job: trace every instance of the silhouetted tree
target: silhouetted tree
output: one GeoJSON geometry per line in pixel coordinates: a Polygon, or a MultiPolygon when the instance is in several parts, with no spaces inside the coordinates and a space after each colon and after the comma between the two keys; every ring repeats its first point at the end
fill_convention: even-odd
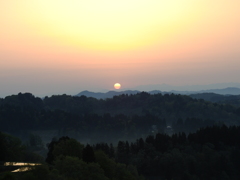
{"type": "Polygon", "coordinates": [[[86,162],[87,163],[95,162],[96,161],[93,149],[88,143],[84,149],[83,147],[82,156],[82,160],[86,162]]]}

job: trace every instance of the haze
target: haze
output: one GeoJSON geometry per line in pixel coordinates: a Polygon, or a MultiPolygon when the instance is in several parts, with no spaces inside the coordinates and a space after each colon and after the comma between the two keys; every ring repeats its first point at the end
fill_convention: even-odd
{"type": "Polygon", "coordinates": [[[0,97],[21,92],[30,92],[38,96],[57,94],[76,94],[81,91],[86,90],[95,91],[112,90],[114,83],[119,82],[124,89],[133,89],[137,87],[152,84],[169,84],[174,86],[195,85],[201,85],[217,83],[240,83],[240,50],[240,18],[239,13],[240,1],[210,0],[171,0],[167,1],[151,0],[90,0],[86,1],[80,0],[67,1],[63,0],[26,0],[22,1],[14,0],[2,1],[0,3],[0,16],[0,97]]]}

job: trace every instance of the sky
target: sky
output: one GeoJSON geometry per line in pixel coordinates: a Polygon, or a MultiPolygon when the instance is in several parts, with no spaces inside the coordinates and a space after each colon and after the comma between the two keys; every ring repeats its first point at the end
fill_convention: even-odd
{"type": "Polygon", "coordinates": [[[42,96],[56,94],[68,94],[73,95],[85,90],[97,92],[113,90],[115,83],[120,83],[122,89],[132,89],[142,86],[162,84],[168,84],[174,86],[205,85],[219,83],[240,83],[240,18],[239,14],[240,0],[170,0],[166,1],[160,0],[25,0],[0,0],[0,97],[18,93],[30,92],[37,96],[42,96]]]}

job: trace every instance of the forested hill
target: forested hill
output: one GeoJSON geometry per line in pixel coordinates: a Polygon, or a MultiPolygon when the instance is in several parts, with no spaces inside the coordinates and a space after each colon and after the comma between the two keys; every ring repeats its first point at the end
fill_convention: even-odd
{"type": "Polygon", "coordinates": [[[3,99],[0,99],[1,110],[4,107],[13,107],[34,110],[38,112],[45,110],[61,110],[65,112],[79,115],[90,114],[95,114],[102,115],[108,113],[111,115],[123,114],[128,116],[139,115],[139,116],[149,114],[169,120],[173,121],[182,118],[184,119],[194,117],[196,118],[211,119],[218,121],[223,121],[231,124],[240,123],[239,116],[240,118],[240,108],[232,106],[228,104],[222,105],[224,104],[212,103],[201,99],[197,99],[185,95],[167,94],[157,94],[151,95],[145,92],[141,92],[134,95],[124,95],[114,96],[113,98],[101,99],[99,100],[94,98],[83,96],[77,97],[64,94],[65,95],[54,95],[50,97],[40,98],[36,97],[30,93],[21,94],[8,96],[3,99]]]}
{"type": "Polygon", "coordinates": [[[201,93],[199,94],[193,94],[189,95],[190,97],[198,99],[203,99],[207,101],[213,102],[213,103],[230,104],[235,106],[240,107],[240,95],[223,95],[212,93],[201,93]]]}
{"type": "Polygon", "coordinates": [[[158,127],[158,131],[163,131],[167,125],[173,126],[180,131],[183,130],[189,131],[198,129],[199,127],[212,125],[220,122],[229,125],[240,125],[240,108],[229,105],[225,105],[194,99],[188,96],[182,95],[157,94],[151,95],[145,92],[143,92],[133,95],[122,95],[103,100],[82,96],[79,97],[67,95],[56,95],[42,99],[34,96],[29,93],[8,96],[0,100],[0,115],[1,131],[13,131],[33,129],[58,129],[60,133],[68,130],[77,131],[80,135],[92,133],[96,135],[100,134],[105,137],[113,136],[114,133],[116,137],[124,135],[130,137],[134,136],[138,138],[138,134],[149,133],[154,124],[158,127]]]}
{"type": "MultiPolygon", "coordinates": [[[[240,95],[240,89],[235,87],[227,87],[229,88],[219,89],[214,89],[195,91],[176,91],[178,90],[164,91],[156,90],[148,91],[149,94],[159,94],[157,93],[166,94],[179,94],[186,95],[199,94],[212,93],[225,96],[226,95],[240,95]]],[[[76,96],[80,96],[93,97],[99,99],[111,98],[114,96],[118,96],[124,94],[129,94],[127,95],[140,93],[141,92],[137,90],[133,90],[115,91],[109,91],[105,93],[101,92],[92,92],[85,90],[87,91],[83,91],[77,94],[76,96]]]]}

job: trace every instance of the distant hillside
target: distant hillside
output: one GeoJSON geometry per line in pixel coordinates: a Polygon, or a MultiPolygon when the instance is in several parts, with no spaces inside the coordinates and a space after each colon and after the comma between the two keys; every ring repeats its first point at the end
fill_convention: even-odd
{"type": "Polygon", "coordinates": [[[81,96],[70,96],[66,95],[58,96],[54,96],[44,99],[45,107],[49,107],[51,109],[61,109],[70,112],[80,114],[94,114],[103,115],[107,113],[114,116],[119,114],[123,114],[127,116],[132,116],[136,115],[141,116],[146,114],[150,114],[167,120],[165,121],[170,124],[180,118],[185,119],[189,117],[194,117],[202,119],[212,119],[218,121],[226,122],[228,124],[240,124],[239,119],[240,108],[232,107],[228,104],[228,105],[215,104],[200,99],[203,98],[197,98],[193,99],[189,96],[185,95],[179,95],[172,93],[157,93],[160,91],[153,91],[149,93],[143,92],[138,93],[129,95],[122,92],[117,93],[124,93],[121,95],[114,95],[113,98],[99,99],[92,97],[86,97],[83,92],[81,96]]]}
{"type": "Polygon", "coordinates": [[[240,95],[240,88],[231,87],[227,87],[229,88],[219,89],[204,90],[200,91],[201,92],[202,92],[207,93],[205,92],[218,94],[225,95],[240,95]]]}
{"type": "Polygon", "coordinates": [[[153,90],[153,89],[168,92],[173,90],[178,91],[197,91],[213,89],[223,89],[229,87],[233,87],[240,88],[240,83],[216,83],[216,84],[198,85],[183,85],[177,86],[166,84],[152,84],[136,86],[135,88],[129,90],[133,90],[137,89],[141,91],[145,91],[147,92],[153,90]]]}
{"type": "Polygon", "coordinates": [[[174,90],[167,93],[181,94],[184,95],[198,94],[203,93],[212,93],[222,95],[240,95],[240,88],[232,87],[227,87],[229,88],[219,89],[211,89],[207,90],[195,91],[174,91],[174,90]]]}
{"type": "Polygon", "coordinates": [[[188,95],[191,97],[197,99],[202,99],[206,101],[209,101],[214,103],[229,104],[236,106],[240,106],[240,95],[223,95],[212,93],[200,93],[198,94],[194,94],[188,95]]]}
{"type": "MultiPolygon", "coordinates": [[[[157,93],[166,94],[177,94],[186,95],[197,94],[208,93],[212,93],[220,95],[240,95],[240,88],[230,87],[223,89],[215,89],[196,91],[173,91],[175,90],[169,91],[163,91],[157,90],[147,92],[150,94],[159,94],[157,93]]],[[[104,93],[96,92],[98,93],[87,91],[83,91],[76,95],[76,96],[80,96],[93,97],[98,99],[102,99],[111,98],[114,96],[122,95],[123,94],[128,95],[132,94],[133,95],[138,93],[141,91],[133,90],[135,91],[129,90],[125,90],[127,91],[111,91],[104,93]]],[[[212,101],[210,99],[206,99],[204,100],[208,100],[212,101]]]]}
{"type": "Polygon", "coordinates": [[[93,97],[98,99],[102,99],[111,98],[114,96],[116,96],[124,94],[128,94],[128,95],[132,94],[136,94],[140,92],[140,91],[135,90],[135,91],[128,90],[126,91],[110,91],[106,93],[96,92],[98,93],[87,91],[83,91],[76,95],[77,96],[83,96],[81,95],[88,97],[93,97]]]}
{"type": "Polygon", "coordinates": [[[188,95],[191,97],[197,99],[202,99],[208,101],[215,102],[219,102],[227,98],[228,96],[218,94],[212,93],[197,93],[199,94],[194,94],[188,95]]]}
{"type": "MultiPolygon", "coordinates": [[[[166,94],[156,93],[159,91],[153,91],[152,94],[144,92],[140,92],[136,94],[127,94],[117,95],[112,98],[100,99],[85,96],[55,95],[43,99],[35,97],[29,93],[7,96],[6,98],[0,100],[0,131],[14,133],[20,133],[30,131],[42,131],[45,135],[45,131],[54,131],[60,136],[67,135],[78,138],[85,142],[94,141],[102,141],[108,140],[112,142],[123,138],[129,139],[139,137],[156,131],[164,133],[167,126],[171,126],[177,131],[192,132],[202,127],[211,126],[215,124],[240,125],[240,108],[226,104],[221,104],[204,101],[203,99],[192,98],[186,95],[166,94]]],[[[133,90],[128,93],[136,93],[133,90]]]]}

